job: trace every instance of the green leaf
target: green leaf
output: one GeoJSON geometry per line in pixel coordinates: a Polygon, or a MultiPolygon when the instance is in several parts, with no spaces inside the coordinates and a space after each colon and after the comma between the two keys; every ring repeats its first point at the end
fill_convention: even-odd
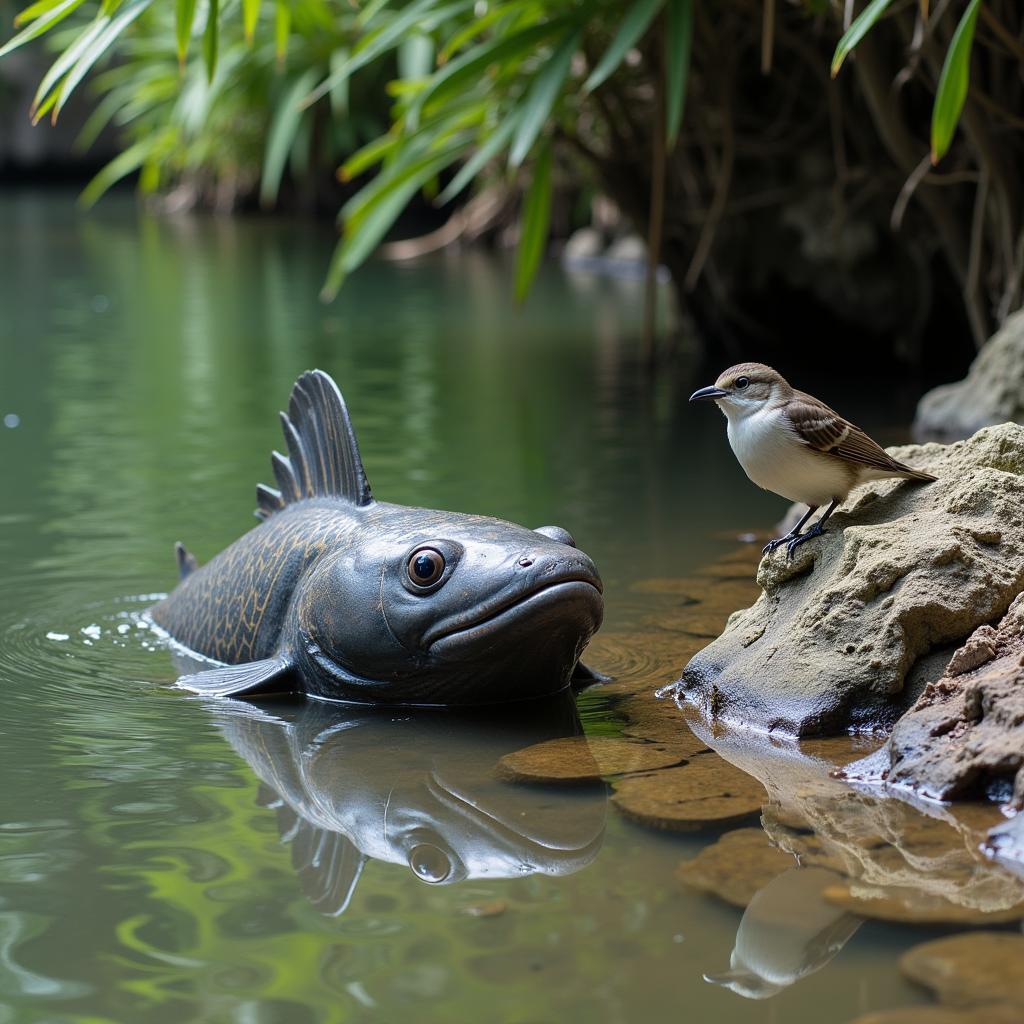
{"type": "Polygon", "coordinates": [[[501,65],[534,51],[538,46],[567,26],[576,24],[578,17],[564,16],[519,30],[508,36],[499,36],[473,48],[446,65],[433,77],[429,86],[416,98],[416,111],[410,111],[411,118],[414,122],[418,111],[431,102],[437,102],[459,90],[483,74],[493,65],[501,65]]]}
{"type": "Polygon", "coordinates": [[[477,148],[473,155],[462,167],[438,198],[438,204],[443,205],[455,198],[476,176],[491,158],[497,154],[508,142],[519,123],[519,118],[515,113],[503,118],[500,124],[484,143],[477,148]]]}
{"type": "Polygon", "coordinates": [[[515,137],[512,144],[509,160],[511,167],[519,166],[528,154],[540,132],[546,123],[570,70],[573,55],[578,49],[582,35],[582,29],[578,28],[564,37],[552,55],[542,66],[522,101],[521,112],[515,137]]]}
{"type": "Polygon", "coordinates": [[[666,139],[669,149],[675,143],[682,125],[691,57],[694,20],[694,0],[668,0],[667,13],[665,66],[666,86],[666,139]]]}
{"type": "MultiPolygon", "coordinates": [[[[332,69],[331,74],[304,100],[307,105],[314,103],[343,79],[349,77],[357,70],[370,63],[383,53],[393,48],[400,39],[415,26],[426,31],[424,16],[436,6],[438,0],[416,0],[397,17],[382,27],[365,35],[354,48],[350,57],[337,69],[332,69]]],[[[432,16],[450,17],[470,8],[475,0],[459,0],[434,11],[432,16]]]]}
{"type": "MultiPolygon", "coordinates": [[[[337,119],[343,118],[349,113],[349,76],[338,76],[337,80],[329,91],[329,99],[332,115],[337,119]]],[[[337,71],[342,68],[349,58],[349,48],[341,47],[332,51],[329,58],[329,67],[330,77],[334,78],[337,71]]]]}
{"type": "Polygon", "coordinates": [[[397,55],[398,72],[401,78],[413,80],[423,78],[431,72],[434,59],[434,44],[432,39],[424,33],[415,32],[406,36],[399,44],[397,55]]]}
{"type": "Polygon", "coordinates": [[[79,201],[86,208],[90,207],[114,184],[143,165],[156,151],[164,141],[161,136],[151,136],[143,139],[120,154],[97,173],[82,192],[79,201]]]}
{"type": "Polygon", "coordinates": [[[260,190],[260,203],[264,208],[272,206],[276,201],[284,169],[304,115],[304,108],[300,107],[301,100],[316,81],[317,69],[308,69],[305,74],[295,80],[276,109],[268,131],[262,170],[260,190]]]}
{"type": "Polygon", "coordinates": [[[551,147],[549,142],[542,149],[534,166],[532,182],[525,198],[517,257],[515,281],[515,292],[518,302],[524,300],[536,275],[547,244],[550,222],[552,189],[551,184],[551,147]]]}
{"type": "Polygon", "coordinates": [[[277,0],[275,8],[275,49],[277,61],[282,64],[286,58],[290,33],[292,12],[289,0],[277,0]]]}
{"type": "Polygon", "coordinates": [[[243,26],[245,38],[247,43],[251,44],[253,41],[260,11],[260,0],[242,0],[243,26]]]}
{"type": "Polygon", "coordinates": [[[931,129],[931,161],[933,165],[939,162],[949,149],[968,94],[972,47],[980,0],[971,0],[956,29],[947,52],[940,77],[933,109],[931,129]]]}
{"type": "Polygon", "coordinates": [[[882,16],[893,0],[871,0],[871,2],[851,24],[849,28],[839,40],[832,60],[831,71],[832,78],[837,75],[844,61],[848,55],[882,16]]]}
{"type": "Polygon", "coordinates": [[[347,276],[365,260],[381,241],[418,190],[458,157],[460,150],[454,148],[418,161],[393,178],[357,206],[355,204],[377,185],[380,176],[350,202],[345,209],[355,206],[346,219],[344,237],[335,251],[321,296],[326,300],[334,297],[347,276]]]}
{"type": "Polygon", "coordinates": [[[392,133],[388,133],[368,143],[352,155],[339,169],[339,179],[345,181],[351,180],[385,158],[389,153],[393,152],[400,142],[398,136],[392,133]]]}
{"type": "Polygon", "coordinates": [[[628,52],[642,36],[661,7],[664,0],[636,0],[627,12],[617,33],[584,84],[584,93],[589,93],[599,86],[617,69],[628,52]]]}
{"type": "Polygon", "coordinates": [[[37,18],[41,15],[46,13],[58,6],[61,0],[40,0],[25,8],[16,15],[13,21],[14,26],[18,27],[37,18]]]}
{"type": "Polygon", "coordinates": [[[109,18],[100,16],[96,19],[81,32],[71,45],[65,49],[43,77],[33,99],[30,109],[30,115],[35,123],[39,119],[36,115],[40,106],[53,87],[58,83],[77,62],[90,45],[102,32],[109,22],[109,18]]]}
{"type": "MultiPolygon", "coordinates": [[[[64,79],[56,93],[56,101],[53,108],[53,119],[56,120],[73,91],[100,58],[105,55],[122,32],[148,8],[154,0],[135,0],[113,17],[98,36],[93,39],[64,79]]],[[[37,111],[37,117],[41,115],[41,111],[37,111]]]]}
{"type": "MultiPolygon", "coordinates": [[[[43,34],[70,14],[85,1],[83,0],[65,0],[36,18],[21,32],[16,35],[0,48],[1,57],[43,34]]],[[[37,9],[39,4],[25,10],[30,11],[37,9]]]]}
{"type": "Polygon", "coordinates": [[[524,9],[527,5],[523,0],[513,0],[513,2],[491,6],[482,17],[474,18],[447,41],[438,55],[438,64],[444,64],[467,43],[478,36],[496,22],[506,17],[515,11],[524,9]]]}
{"type": "Polygon", "coordinates": [[[177,52],[179,63],[184,64],[186,59],[190,43],[195,14],[196,0],[177,0],[176,7],[176,34],[177,52]]]}
{"type": "Polygon", "coordinates": [[[206,23],[203,38],[203,57],[206,68],[208,81],[212,82],[216,72],[218,57],[219,13],[219,0],[208,0],[208,9],[206,23]]]}

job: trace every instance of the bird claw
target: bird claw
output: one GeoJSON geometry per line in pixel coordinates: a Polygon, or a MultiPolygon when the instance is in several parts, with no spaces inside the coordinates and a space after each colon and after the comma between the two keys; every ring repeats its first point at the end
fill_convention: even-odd
{"type": "Polygon", "coordinates": [[[796,548],[805,542],[822,535],[826,532],[823,528],[816,527],[808,531],[789,540],[787,544],[787,561],[792,560],[793,554],[796,548]]]}
{"type": "Polygon", "coordinates": [[[768,555],[779,547],[788,542],[793,538],[794,534],[790,534],[783,537],[774,539],[767,543],[762,550],[762,555],[768,555]]]}

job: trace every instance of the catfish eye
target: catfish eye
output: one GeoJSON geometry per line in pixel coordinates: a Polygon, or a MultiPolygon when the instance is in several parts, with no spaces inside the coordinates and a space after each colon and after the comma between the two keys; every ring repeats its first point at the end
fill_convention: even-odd
{"type": "Polygon", "coordinates": [[[423,881],[433,884],[444,882],[450,875],[452,871],[452,863],[446,854],[438,847],[428,844],[421,844],[411,850],[409,856],[409,864],[414,873],[423,881]]]}
{"type": "Polygon", "coordinates": [[[741,376],[735,379],[734,385],[737,390],[742,390],[748,387],[750,382],[748,377],[744,376],[741,376]]]}
{"type": "Polygon", "coordinates": [[[409,578],[417,587],[428,587],[438,581],[444,572],[446,564],[443,555],[433,548],[422,548],[413,553],[409,561],[407,569],[409,578]]]}

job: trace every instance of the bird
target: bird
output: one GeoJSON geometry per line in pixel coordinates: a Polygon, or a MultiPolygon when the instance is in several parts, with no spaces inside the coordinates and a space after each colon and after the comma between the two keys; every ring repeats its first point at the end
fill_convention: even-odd
{"type": "Polygon", "coordinates": [[[731,448],[749,479],[758,486],[809,508],[789,534],[773,540],[762,549],[765,555],[785,544],[789,560],[798,546],[825,532],[824,524],[858,483],[894,477],[927,483],[938,478],[895,460],[865,432],[810,394],[794,389],[782,375],[768,365],[746,361],[723,371],[713,385],[696,390],[689,401],[714,401],[727,419],[727,433],[731,448]],[[813,527],[800,532],[822,505],[828,506],[813,527]]]}

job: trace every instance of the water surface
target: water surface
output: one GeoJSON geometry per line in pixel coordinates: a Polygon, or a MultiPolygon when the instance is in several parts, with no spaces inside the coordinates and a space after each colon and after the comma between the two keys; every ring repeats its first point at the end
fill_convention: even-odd
{"type": "MultiPolygon", "coordinates": [[[[411,265],[371,264],[327,307],[315,299],[334,239],[313,227],[267,221],[149,218],[117,196],[86,218],[69,195],[25,192],[0,197],[0,420],[0,604],[0,768],[0,1024],[169,1022],[498,1021],[518,1022],[670,1020],[840,1023],[864,1012],[924,1001],[894,968],[897,954],[931,932],[866,922],[826,956],[815,932],[770,922],[752,941],[738,909],[681,887],[673,871],[723,832],[666,833],[627,822],[607,804],[605,788],[521,787],[495,779],[492,766],[504,753],[577,727],[573,705],[561,701],[510,721],[349,713],[285,704],[268,711],[200,701],[171,688],[172,661],[140,613],[174,582],[173,541],[183,540],[203,562],[252,525],[255,482],[269,479],[269,451],[280,443],[276,413],[299,372],[318,365],[339,380],[352,411],[373,493],[384,500],[493,514],[532,526],[564,524],[601,568],[607,587],[607,627],[590,660],[649,694],[719,622],[723,607],[693,616],[710,583],[695,570],[734,550],[738,532],[769,527],[785,505],[749,486],[727,452],[720,417],[684,401],[709,372],[687,351],[652,385],[638,369],[641,285],[545,271],[525,308],[513,306],[507,265],[482,253],[447,254],[411,265]],[[769,989],[726,983],[735,944],[772,947],[776,939],[792,948],[769,989]]],[[[623,728],[616,698],[592,691],[580,700],[582,727],[595,736],[623,728]]]]}

